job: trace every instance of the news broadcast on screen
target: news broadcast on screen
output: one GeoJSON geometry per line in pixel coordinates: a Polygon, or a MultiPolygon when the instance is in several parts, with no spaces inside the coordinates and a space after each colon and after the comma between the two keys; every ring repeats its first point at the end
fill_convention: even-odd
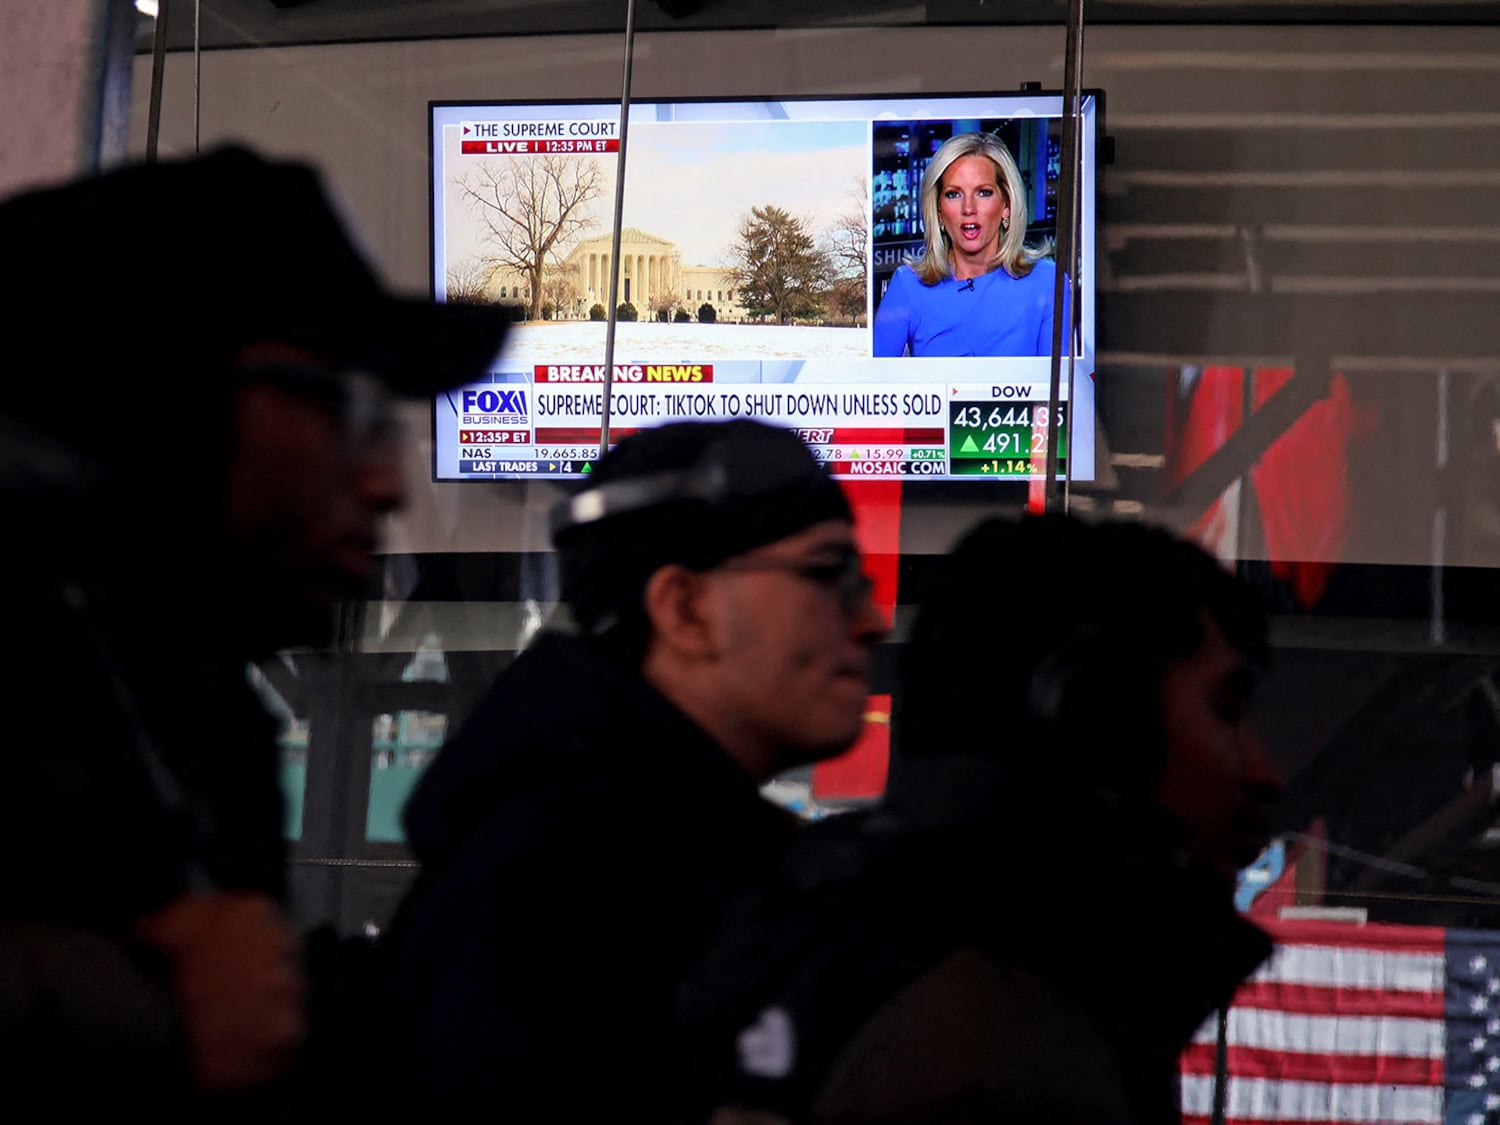
{"type": "Polygon", "coordinates": [[[1063,133],[1061,94],[1025,91],[1009,94],[758,100],[687,100],[632,103],[623,139],[618,103],[433,103],[430,108],[433,287],[439,300],[496,302],[513,308],[518,323],[489,377],[434,400],[434,476],[441,481],[555,477],[586,473],[598,458],[607,396],[611,444],[638,429],[673,421],[751,417],[796,430],[836,476],[927,480],[1033,478],[1042,474],[1048,430],[1056,426],[1059,472],[1081,481],[1094,475],[1095,229],[1099,96],[1081,98],[1080,272],[1076,285],[1054,258],[1063,133]],[[966,278],[959,262],[964,244],[999,237],[1007,265],[966,278]],[[921,189],[924,171],[937,158],[944,187],[926,202],[943,233],[929,236],[921,189]],[[1056,417],[1049,412],[1052,342],[1060,319],[1061,377],[1056,417]],[[613,229],[621,140],[627,161],[618,254],[613,229]],[[604,386],[612,272],[615,286],[613,378],[604,386]],[[913,268],[934,246],[951,267],[941,275],[913,268]],[[972,193],[960,174],[967,165],[984,171],[972,193]],[[1078,301],[1077,333],[1070,334],[1072,293],[1078,301]]]}

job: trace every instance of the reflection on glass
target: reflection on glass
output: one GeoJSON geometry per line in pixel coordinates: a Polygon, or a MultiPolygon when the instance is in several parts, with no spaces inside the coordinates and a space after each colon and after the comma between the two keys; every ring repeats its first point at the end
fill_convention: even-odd
{"type": "MultiPolygon", "coordinates": [[[[371,842],[398,843],[405,840],[400,821],[401,812],[419,776],[441,747],[447,732],[447,714],[416,709],[374,715],[370,730],[371,771],[365,830],[366,839],[371,842]]],[[[447,664],[437,637],[429,634],[402,673],[403,682],[448,682],[447,664]]]]}
{"type": "Polygon", "coordinates": [[[307,758],[309,734],[309,722],[304,718],[288,714],[278,741],[280,782],[284,798],[284,814],[283,837],[291,842],[301,838],[307,772],[307,758]]]}
{"type": "Polygon", "coordinates": [[[371,735],[372,767],[366,821],[366,839],[373,842],[401,842],[404,838],[400,823],[401,811],[418,777],[436,754],[446,737],[447,718],[445,714],[422,711],[401,711],[377,715],[372,722],[371,735]]]}
{"type": "MultiPolygon", "coordinates": [[[[310,723],[307,718],[294,714],[291,705],[261,669],[252,665],[248,671],[248,682],[269,712],[282,723],[278,738],[278,764],[279,780],[284,800],[283,838],[294,841],[301,838],[305,797],[310,723]]],[[[293,675],[297,672],[293,658],[285,654],[279,659],[293,675]]]]}

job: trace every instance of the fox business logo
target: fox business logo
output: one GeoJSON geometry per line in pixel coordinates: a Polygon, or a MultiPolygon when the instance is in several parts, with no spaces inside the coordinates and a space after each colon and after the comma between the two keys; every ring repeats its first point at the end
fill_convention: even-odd
{"type": "Polygon", "coordinates": [[[482,390],[466,390],[462,392],[462,423],[466,425],[521,426],[529,424],[529,417],[526,390],[522,389],[486,389],[482,390]]]}

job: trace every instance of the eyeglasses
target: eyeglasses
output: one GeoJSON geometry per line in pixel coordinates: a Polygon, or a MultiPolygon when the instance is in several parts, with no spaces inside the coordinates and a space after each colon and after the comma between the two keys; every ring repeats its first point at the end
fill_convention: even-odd
{"type": "Polygon", "coordinates": [[[778,571],[794,575],[830,591],[837,597],[840,608],[845,614],[852,616],[864,609],[875,585],[864,572],[862,558],[852,553],[836,560],[817,560],[767,559],[734,560],[726,564],[723,569],[741,572],[766,571],[778,571]]]}
{"type": "Polygon", "coordinates": [[[362,371],[327,368],[309,364],[262,364],[244,368],[239,372],[241,381],[275,386],[322,407],[339,420],[343,432],[346,454],[356,464],[369,464],[388,454],[401,440],[402,428],[394,409],[394,400],[383,382],[362,371]]]}

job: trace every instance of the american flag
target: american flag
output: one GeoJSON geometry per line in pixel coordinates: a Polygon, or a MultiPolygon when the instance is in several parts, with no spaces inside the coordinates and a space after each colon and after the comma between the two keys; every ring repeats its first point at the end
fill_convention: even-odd
{"type": "MultiPolygon", "coordinates": [[[[1277,942],[1277,952],[1240,990],[1228,1013],[1224,1121],[1231,1125],[1274,1122],[1283,1125],[1342,1122],[1412,1125],[1500,1125],[1500,932],[1257,918],[1277,942]]],[[[1182,1059],[1182,1104],[1184,1125],[1210,1125],[1214,1120],[1219,1020],[1213,1017],[1200,1029],[1182,1059]]]]}

